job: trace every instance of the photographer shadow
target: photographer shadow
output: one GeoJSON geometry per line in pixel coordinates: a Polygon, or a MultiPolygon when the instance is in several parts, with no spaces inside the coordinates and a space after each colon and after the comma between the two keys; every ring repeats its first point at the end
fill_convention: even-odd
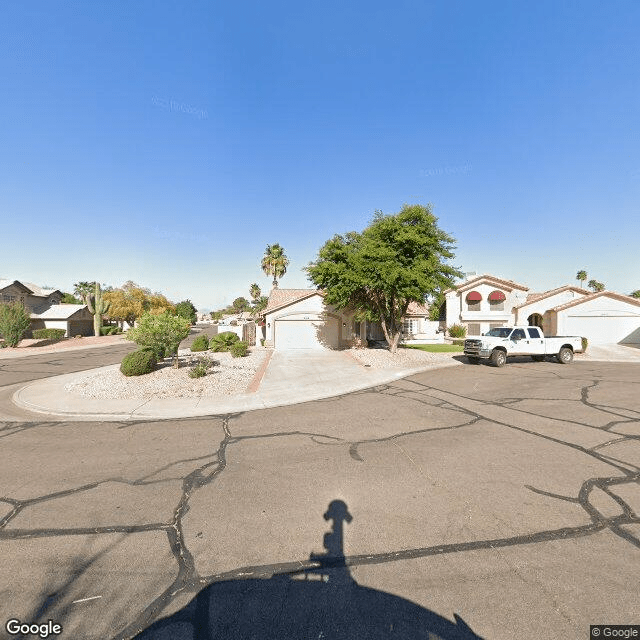
{"type": "Polygon", "coordinates": [[[476,640],[480,639],[457,614],[452,622],[427,609],[400,597],[358,585],[352,578],[344,557],[343,547],[344,523],[352,520],[345,503],[334,499],[323,517],[333,522],[331,531],[324,535],[324,553],[310,555],[314,567],[265,579],[234,580],[214,583],[203,589],[189,605],[169,618],[157,622],[137,636],[136,640],[173,640],[254,639],[284,640],[310,638],[321,640],[367,638],[384,638],[436,640],[476,640]]]}

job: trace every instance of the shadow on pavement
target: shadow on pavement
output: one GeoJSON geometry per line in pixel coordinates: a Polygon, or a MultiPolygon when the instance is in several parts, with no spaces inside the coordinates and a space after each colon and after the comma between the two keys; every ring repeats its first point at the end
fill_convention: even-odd
{"type": "Polygon", "coordinates": [[[316,640],[370,638],[391,638],[435,640],[471,640],[479,638],[458,615],[453,623],[431,611],[400,597],[358,585],[352,578],[343,554],[343,524],[352,520],[344,501],[334,500],[323,518],[333,521],[332,531],[324,535],[325,553],[309,556],[318,566],[295,573],[276,575],[269,579],[242,579],[213,583],[206,588],[186,607],[169,618],[158,621],[137,636],[135,640],[211,640],[219,638],[230,640],[254,638],[279,640],[310,638],[316,640]]]}

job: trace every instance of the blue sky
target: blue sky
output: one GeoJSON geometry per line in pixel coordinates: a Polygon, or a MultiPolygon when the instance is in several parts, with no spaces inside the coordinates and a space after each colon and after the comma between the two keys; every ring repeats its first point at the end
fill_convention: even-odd
{"type": "Polygon", "coordinates": [[[622,294],[640,288],[638,241],[640,226],[640,3],[635,0],[607,2],[586,0],[492,1],[302,2],[186,3],[153,1],[52,3],[44,0],[5,5],[0,23],[0,276],[71,290],[74,282],[94,279],[117,286],[129,279],[178,301],[189,297],[199,308],[217,308],[248,292],[254,280],[268,293],[270,280],[258,267],[267,244],[280,243],[292,262],[280,287],[310,287],[302,269],[332,235],[365,228],[376,209],[395,214],[406,203],[433,203],[441,227],[457,239],[455,264],[466,272],[488,273],[522,282],[536,292],[573,282],[579,268],[622,294]]]}

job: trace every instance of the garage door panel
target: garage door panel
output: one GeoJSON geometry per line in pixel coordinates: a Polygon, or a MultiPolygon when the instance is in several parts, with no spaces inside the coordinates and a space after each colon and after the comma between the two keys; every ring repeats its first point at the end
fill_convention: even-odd
{"type": "Polygon", "coordinates": [[[334,319],[329,320],[276,320],[275,325],[275,338],[274,345],[276,349],[313,349],[338,348],[338,322],[334,319]]]}
{"type": "Polygon", "coordinates": [[[620,343],[618,342],[636,344],[640,343],[640,319],[633,317],[598,316],[575,316],[567,318],[564,334],[569,335],[577,335],[587,337],[592,344],[620,343]]]}

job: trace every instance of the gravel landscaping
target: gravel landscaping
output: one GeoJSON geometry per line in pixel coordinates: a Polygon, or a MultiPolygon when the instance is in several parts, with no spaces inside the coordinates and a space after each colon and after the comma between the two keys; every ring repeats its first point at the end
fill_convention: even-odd
{"type": "Polygon", "coordinates": [[[454,363],[459,362],[452,357],[463,354],[455,352],[436,353],[421,351],[422,350],[400,348],[394,355],[385,349],[363,349],[353,348],[348,351],[355,359],[363,365],[372,368],[379,369],[408,368],[432,365],[441,365],[445,363],[454,363]]]}
{"type": "Polygon", "coordinates": [[[213,353],[205,352],[196,354],[186,350],[180,350],[180,369],[173,369],[170,358],[159,364],[156,371],[142,376],[128,377],[121,373],[118,365],[89,374],[65,386],[64,390],[87,398],[104,399],[198,398],[203,397],[228,396],[244,393],[260,366],[268,355],[268,351],[261,349],[254,349],[245,357],[233,358],[229,352],[213,353]],[[199,378],[189,378],[189,371],[204,355],[217,363],[208,371],[206,376],[199,378]]]}

